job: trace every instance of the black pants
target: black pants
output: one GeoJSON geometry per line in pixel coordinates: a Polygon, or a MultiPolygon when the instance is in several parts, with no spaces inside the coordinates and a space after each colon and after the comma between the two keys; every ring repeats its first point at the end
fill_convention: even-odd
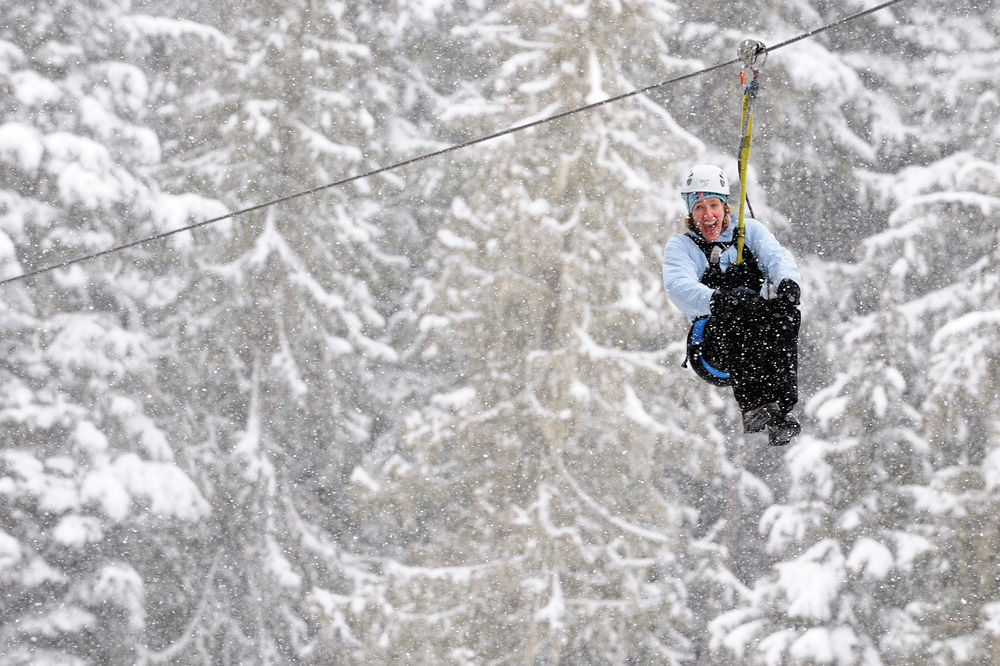
{"type": "Polygon", "coordinates": [[[709,317],[705,328],[702,354],[709,364],[730,373],[735,397],[743,413],[768,402],[778,402],[786,413],[798,402],[797,376],[798,362],[797,341],[801,318],[799,310],[780,299],[767,301],[752,316],[742,316],[723,313],[709,317]]]}

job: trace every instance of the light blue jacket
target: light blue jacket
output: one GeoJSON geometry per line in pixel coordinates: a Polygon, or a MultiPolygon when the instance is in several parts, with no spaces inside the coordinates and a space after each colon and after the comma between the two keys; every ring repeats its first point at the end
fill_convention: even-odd
{"type": "MultiPolygon", "coordinates": [[[[704,253],[692,239],[684,234],[678,234],[669,240],[664,249],[662,269],[663,282],[670,300],[691,320],[710,314],[710,300],[714,291],[700,281],[709,263],[704,253]]],[[[745,218],[744,248],[749,248],[769,283],[776,286],[785,278],[801,284],[801,275],[792,254],[779,243],[774,235],[760,222],[751,218],[745,218]]],[[[724,272],[735,263],[737,250],[734,244],[721,255],[720,267],[724,272]]],[[[720,237],[719,242],[732,242],[737,222],[731,218],[729,227],[720,237]]]]}

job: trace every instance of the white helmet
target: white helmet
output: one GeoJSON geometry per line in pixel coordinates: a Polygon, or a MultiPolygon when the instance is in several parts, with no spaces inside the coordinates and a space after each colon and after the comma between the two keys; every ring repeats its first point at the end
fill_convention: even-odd
{"type": "Polygon", "coordinates": [[[715,165],[704,164],[695,166],[690,170],[680,192],[687,202],[689,194],[702,192],[708,194],[719,194],[725,202],[730,194],[729,182],[723,170],[715,165]]]}

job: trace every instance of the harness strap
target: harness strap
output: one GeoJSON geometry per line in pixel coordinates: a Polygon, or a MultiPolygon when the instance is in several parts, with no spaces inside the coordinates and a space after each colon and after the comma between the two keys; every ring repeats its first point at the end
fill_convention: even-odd
{"type": "Polygon", "coordinates": [[[704,253],[710,264],[714,265],[718,265],[723,252],[733,245],[734,241],[724,241],[720,240],[712,242],[706,240],[698,234],[689,231],[685,233],[704,253]]]}

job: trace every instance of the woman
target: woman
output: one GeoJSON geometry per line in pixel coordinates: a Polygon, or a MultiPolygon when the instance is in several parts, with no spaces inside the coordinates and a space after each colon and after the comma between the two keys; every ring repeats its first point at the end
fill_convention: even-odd
{"type": "Polygon", "coordinates": [[[737,264],[736,230],[728,203],[730,188],[724,171],[710,164],[693,167],[680,191],[688,207],[687,232],[671,238],[664,248],[663,279],[669,299],[692,320],[687,356],[698,375],[717,385],[731,385],[743,417],[744,432],[768,431],[770,445],[785,445],[800,432],[800,424],[790,413],[797,400],[797,340],[801,317],[798,309],[801,277],[794,258],[762,223],[746,218],[742,262],[737,264]],[[777,285],[776,297],[766,300],[762,295],[766,284],[777,285]]]}

